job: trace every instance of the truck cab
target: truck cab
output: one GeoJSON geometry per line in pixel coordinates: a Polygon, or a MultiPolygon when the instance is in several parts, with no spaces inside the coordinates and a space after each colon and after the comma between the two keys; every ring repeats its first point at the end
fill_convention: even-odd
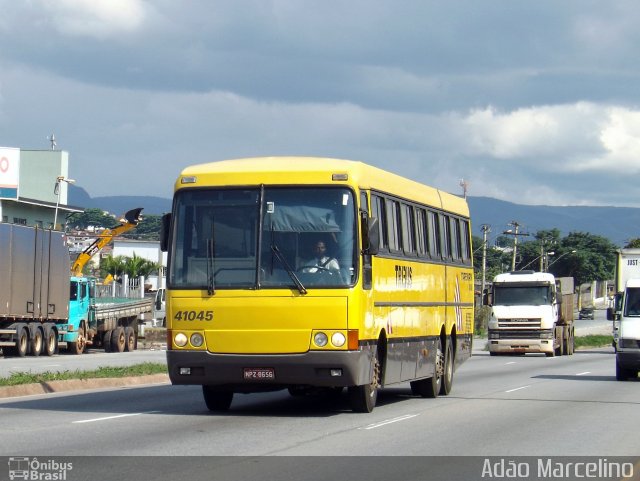
{"type": "Polygon", "coordinates": [[[616,307],[608,310],[607,315],[608,319],[614,321],[614,347],[616,351],[616,380],[625,380],[629,378],[636,378],[640,369],[640,279],[633,278],[627,280],[623,292],[616,296],[616,307]]]}
{"type": "Polygon", "coordinates": [[[551,274],[531,271],[516,271],[495,276],[491,290],[485,298],[485,304],[491,306],[491,313],[488,325],[489,350],[491,355],[506,353],[544,353],[548,356],[565,353],[571,354],[573,350],[573,327],[569,318],[565,324],[562,312],[562,298],[556,278],[551,274]],[[569,325],[568,329],[560,328],[563,324],[569,325]]]}

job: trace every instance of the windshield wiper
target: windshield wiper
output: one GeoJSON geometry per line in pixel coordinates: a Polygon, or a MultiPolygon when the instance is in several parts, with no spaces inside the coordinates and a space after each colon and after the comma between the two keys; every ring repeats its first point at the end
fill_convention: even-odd
{"type": "Polygon", "coordinates": [[[279,249],[275,244],[271,244],[271,249],[274,254],[283,265],[299,291],[302,294],[307,294],[307,290],[301,282],[282,254],[279,249]]]}
{"type": "Polygon", "coordinates": [[[212,231],[212,238],[206,240],[207,244],[206,246],[207,252],[207,292],[209,296],[215,294],[214,273],[215,244],[214,238],[212,231]]]}

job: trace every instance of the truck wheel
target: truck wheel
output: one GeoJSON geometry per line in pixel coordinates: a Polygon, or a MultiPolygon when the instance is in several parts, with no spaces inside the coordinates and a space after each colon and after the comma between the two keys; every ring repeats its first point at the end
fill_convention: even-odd
{"type": "Polygon", "coordinates": [[[81,325],[78,331],[77,339],[74,343],[69,343],[69,348],[72,354],[79,355],[83,353],[85,349],[86,344],[85,329],[84,325],[81,325]]]}
{"type": "Polygon", "coordinates": [[[30,353],[34,356],[40,356],[43,350],[43,331],[41,327],[35,329],[33,337],[30,340],[30,353]]]}
{"type": "Polygon", "coordinates": [[[29,342],[28,333],[26,327],[18,327],[17,331],[15,353],[19,357],[25,357],[28,351],[29,347],[29,342]]]}
{"type": "Polygon", "coordinates": [[[426,398],[437,398],[441,390],[443,373],[442,365],[444,357],[442,351],[440,338],[438,337],[436,353],[436,358],[434,364],[434,371],[432,377],[411,382],[410,384],[412,392],[426,398]]]}
{"type": "Polygon", "coordinates": [[[57,334],[55,330],[49,325],[45,325],[44,329],[43,346],[43,351],[46,356],[53,356],[58,350],[58,343],[57,334]]]}
{"type": "Polygon", "coordinates": [[[203,385],[202,387],[205,404],[210,411],[224,411],[228,410],[232,402],[233,396],[234,395],[233,391],[224,391],[216,390],[215,387],[203,385]]]}
{"type": "Polygon", "coordinates": [[[125,348],[126,341],[124,332],[124,328],[122,326],[118,326],[117,328],[113,330],[111,337],[111,352],[123,352],[125,348]]]}
{"type": "Polygon", "coordinates": [[[136,336],[135,332],[133,328],[129,326],[127,326],[124,331],[125,339],[125,345],[124,350],[128,352],[134,351],[136,348],[136,336]]]}
{"type": "Polygon", "coordinates": [[[111,342],[112,332],[114,332],[110,330],[106,330],[103,335],[102,342],[105,352],[111,352],[112,347],[111,346],[111,342]]]}
{"type": "Polygon", "coordinates": [[[443,375],[439,395],[448,395],[452,389],[453,375],[453,349],[451,339],[447,337],[444,355],[443,375]]]}
{"type": "Polygon", "coordinates": [[[617,359],[616,360],[616,379],[619,381],[626,381],[628,378],[637,376],[636,371],[632,369],[627,369],[621,366],[617,359]]]}

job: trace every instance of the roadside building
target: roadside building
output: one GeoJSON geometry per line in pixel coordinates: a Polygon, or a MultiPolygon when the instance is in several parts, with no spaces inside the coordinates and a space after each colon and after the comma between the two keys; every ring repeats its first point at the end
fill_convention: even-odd
{"type": "Polygon", "coordinates": [[[28,150],[16,148],[0,147],[0,222],[45,228],[62,228],[67,215],[77,212],[83,212],[83,208],[68,205],[68,185],[74,181],[68,177],[69,161],[69,152],[58,150],[28,150]]]}

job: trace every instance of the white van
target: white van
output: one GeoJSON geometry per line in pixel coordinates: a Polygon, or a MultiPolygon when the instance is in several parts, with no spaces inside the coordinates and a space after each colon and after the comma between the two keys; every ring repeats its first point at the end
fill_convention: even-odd
{"type": "Polygon", "coordinates": [[[165,313],[166,305],[166,288],[159,288],[156,293],[154,302],[153,315],[153,323],[154,327],[166,327],[166,311],[165,313]]]}

